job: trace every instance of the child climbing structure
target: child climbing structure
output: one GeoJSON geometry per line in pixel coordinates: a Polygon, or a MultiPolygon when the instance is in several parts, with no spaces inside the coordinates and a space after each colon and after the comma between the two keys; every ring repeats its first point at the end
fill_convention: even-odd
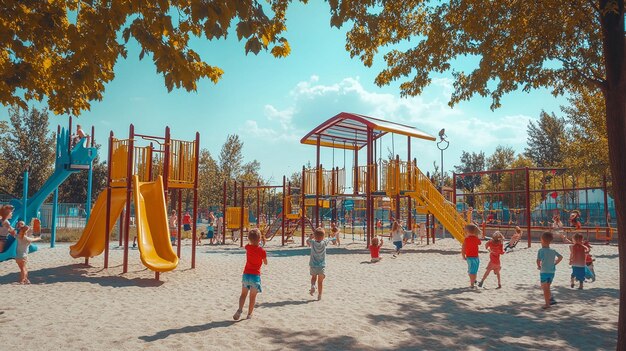
{"type": "MultiPolygon", "coordinates": [[[[173,250],[167,216],[167,196],[178,189],[179,209],[182,190],[188,189],[193,191],[193,218],[197,218],[198,184],[199,132],[193,141],[176,140],[171,138],[169,126],[165,128],[165,137],[136,134],[131,124],[128,139],[116,139],[111,131],[109,141],[107,188],[98,196],[92,214],[78,242],[70,247],[70,255],[75,258],[84,257],[87,264],[89,258],[97,256],[104,252],[104,269],[109,267],[109,241],[111,232],[118,218],[124,213],[119,245],[124,247],[123,260],[123,274],[128,271],[129,234],[131,213],[131,199],[134,207],[137,240],[142,264],[156,273],[156,279],[159,279],[159,273],[173,270],[177,267],[180,255],[180,238],[177,253],[173,250]],[[136,145],[142,142],[147,145],[136,145]]],[[[192,220],[192,248],[191,267],[195,269],[196,220],[192,220]]]]}
{"type": "Polygon", "coordinates": [[[464,241],[463,228],[467,223],[456,210],[454,205],[446,199],[430,180],[417,166],[417,160],[411,161],[411,138],[435,141],[435,138],[413,127],[357,114],[342,112],[324,122],[303,137],[301,143],[316,146],[316,167],[309,169],[303,168],[302,175],[303,197],[314,199],[313,214],[315,226],[319,226],[323,219],[320,215],[321,201],[349,197],[365,197],[365,230],[368,248],[375,230],[374,215],[374,199],[378,197],[390,198],[394,209],[396,219],[401,219],[400,209],[405,208],[407,212],[406,219],[407,228],[412,228],[413,213],[421,213],[432,214],[460,243],[464,241]],[[353,151],[352,194],[345,194],[346,175],[345,164],[343,169],[334,166],[330,169],[324,169],[320,161],[320,147],[353,151]],[[401,161],[397,155],[395,159],[383,161],[381,156],[376,162],[377,142],[381,147],[379,157],[382,153],[381,138],[387,134],[407,136],[407,161],[401,161]],[[365,148],[366,158],[366,166],[359,166],[359,152],[365,148]],[[401,206],[403,199],[407,206],[401,206]],[[417,208],[413,209],[413,202],[417,208]]]}
{"type": "MultiPolygon", "coordinates": [[[[36,218],[42,205],[50,195],[54,193],[53,202],[53,221],[51,229],[51,247],[55,246],[56,212],[58,197],[58,187],[69,178],[71,174],[85,170],[88,170],[88,181],[87,198],[89,199],[91,195],[92,163],[97,155],[97,150],[94,146],[94,140],[87,137],[79,138],[71,136],[72,119],[70,116],[68,130],[58,125],[56,136],[55,166],[54,171],[41,188],[28,198],[28,169],[24,173],[23,197],[19,199],[13,199],[10,204],[14,206],[14,215],[11,221],[13,227],[21,220],[27,223],[36,218]]],[[[9,236],[4,251],[0,253],[0,262],[15,258],[17,244],[13,237],[9,236]]],[[[87,201],[86,211],[88,217],[90,214],[89,201],[87,201]]],[[[30,253],[37,250],[36,245],[30,245],[30,253]]],[[[90,133],[94,134],[93,126],[90,133]]]]}

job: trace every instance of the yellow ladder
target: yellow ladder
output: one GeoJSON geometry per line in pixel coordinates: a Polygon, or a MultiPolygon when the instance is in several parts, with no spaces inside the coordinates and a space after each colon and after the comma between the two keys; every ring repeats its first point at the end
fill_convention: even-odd
{"type": "Polygon", "coordinates": [[[404,193],[417,201],[418,205],[425,206],[435,217],[459,242],[463,243],[464,239],[464,226],[468,224],[462,216],[456,210],[454,204],[448,202],[429,179],[414,165],[413,170],[414,174],[412,178],[414,177],[415,190],[410,192],[404,193]]]}

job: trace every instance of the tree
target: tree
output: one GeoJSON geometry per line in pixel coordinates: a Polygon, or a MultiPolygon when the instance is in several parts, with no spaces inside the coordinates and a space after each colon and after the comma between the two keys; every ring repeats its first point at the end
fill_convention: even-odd
{"type": "Polygon", "coordinates": [[[599,178],[609,170],[609,157],[607,147],[607,137],[604,99],[601,92],[582,89],[573,94],[569,99],[570,106],[561,106],[561,110],[566,114],[565,119],[567,123],[567,142],[565,146],[565,163],[574,173],[592,178],[599,178]]]}
{"type": "MultiPolygon", "coordinates": [[[[515,151],[511,147],[499,145],[496,148],[496,149],[492,155],[488,157],[486,161],[487,169],[492,170],[501,170],[511,168],[515,160],[515,151]]],[[[502,174],[491,174],[489,177],[491,183],[497,186],[502,182],[502,174]]]]}
{"type": "Polygon", "coordinates": [[[565,120],[557,117],[553,114],[549,114],[542,110],[538,123],[536,124],[530,121],[527,130],[528,135],[527,140],[528,147],[525,150],[525,154],[539,167],[563,167],[565,135],[565,120]]]}
{"type": "MultiPolygon", "coordinates": [[[[524,2],[472,0],[430,1],[411,0],[398,2],[381,0],[359,2],[344,0],[331,0],[331,25],[338,27],[348,22],[352,27],[347,34],[347,49],[352,57],[358,57],[369,67],[381,47],[386,49],[385,59],[387,66],[376,78],[376,84],[385,85],[400,79],[409,78],[400,83],[401,95],[416,96],[430,83],[434,73],[450,72],[454,78],[451,105],[478,95],[492,98],[491,108],[499,108],[503,94],[519,90],[528,91],[542,87],[550,89],[554,95],[585,88],[602,92],[606,109],[607,138],[619,232],[626,233],[626,86],[626,49],[624,23],[624,0],[589,0],[524,2]],[[451,66],[466,57],[478,62],[466,71],[451,66]]],[[[620,306],[617,350],[626,350],[626,256],[620,256],[620,306]]],[[[620,251],[626,252],[626,235],[618,237],[620,251]]]]}
{"type": "Polygon", "coordinates": [[[29,196],[33,195],[44,183],[53,171],[55,159],[55,137],[49,130],[49,118],[47,109],[41,111],[35,108],[27,109],[22,109],[18,107],[12,107],[9,111],[9,125],[2,129],[2,134],[0,138],[0,152],[3,158],[1,175],[3,187],[14,194],[22,195],[23,183],[23,170],[29,166],[29,196]]]}
{"type": "Polygon", "coordinates": [[[58,1],[2,2],[0,12],[12,21],[5,21],[0,28],[0,102],[4,105],[16,104],[24,108],[29,100],[46,100],[52,112],[78,114],[90,108],[90,101],[102,99],[106,84],[114,78],[114,65],[120,57],[126,58],[128,43],[132,37],[141,45],[140,60],[147,54],[152,58],[158,73],[162,74],[168,91],[176,87],[195,92],[198,79],[208,78],[215,83],[221,78],[223,71],[204,62],[199,54],[190,48],[190,41],[195,38],[224,39],[234,31],[239,41],[244,40],[246,54],[269,50],[274,57],[286,57],[290,51],[289,43],[280,35],[285,29],[285,14],[289,1],[274,0],[268,4],[256,0],[246,1],[219,0],[208,2],[200,0],[178,1],[147,1],[122,0],[118,1],[58,1]]]}
{"type": "MultiPolygon", "coordinates": [[[[462,173],[479,172],[485,170],[485,156],[484,152],[474,153],[463,151],[460,160],[460,166],[454,166],[455,170],[455,173],[462,173]]],[[[456,184],[457,188],[466,190],[470,193],[474,193],[475,189],[482,184],[482,175],[468,175],[457,177],[456,184]]],[[[473,206],[475,205],[473,196],[466,196],[468,205],[473,206]]]]}
{"type": "Polygon", "coordinates": [[[200,152],[198,176],[198,188],[199,186],[198,195],[199,200],[198,203],[199,208],[205,209],[211,206],[216,206],[222,202],[222,192],[223,190],[218,167],[216,162],[213,158],[208,150],[202,149],[200,152]]]}
{"type": "Polygon", "coordinates": [[[229,181],[237,178],[241,174],[243,159],[242,148],[243,150],[243,144],[238,135],[234,134],[235,135],[228,135],[227,139],[222,146],[219,157],[219,167],[223,180],[229,181]]]}

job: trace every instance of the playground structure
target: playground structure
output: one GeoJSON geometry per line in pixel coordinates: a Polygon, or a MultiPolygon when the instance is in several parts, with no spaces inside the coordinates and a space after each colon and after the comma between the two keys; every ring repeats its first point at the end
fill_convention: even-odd
{"type": "Polygon", "coordinates": [[[574,175],[568,174],[568,170],[563,168],[548,168],[526,167],[521,168],[462,173],[453,173],[453,200],[458,210],[463,212],[466,219],[482,226],[484,233],[487,229],[496,230],[509,230],[517,226],[526,229],[528,248],[531,244],[533,230],[537,231],[552,230],[551,221],[554,216],[558,216],[563,224],[563,231],[575,231],[586,233],[588,239],[591,232],[596,240],[611,242],[615,233],[610,219],[615,217],[615,213],[611,214],[608,191],[610,187],[605,175],[601,181],[589,184],[585,178],[581,183],[574,175]],[[481,185],[480,191],[468,192],[457,191],[466,181],[481,185]],[[582,226],[578,229],[570,226],[569,215],[577,211],[581,218],[582,226]],[[596,196],[596,203],[590,202],[589,192],[596,196]],[[597,199],[600,193],[602,199],[597,199]]]}
{"type": "MultiPolygon", "coordinates": [[[[246,206],[246,191],[256,190],[256,222],[255,227],[261,230],[264,240],[270,241],[281,231],[281,246],[293,240],[294,235],[298,228],[309,228],[312,233],[314,229],[310,220],[301,214],[301,204],[297,195],[293,195],[291,191],[300,189],[291,186],[291,182],[287,182],[284,175],[282,185],[263,185],[258,182],[253,186],[246,185],[245,182],[233,182],[233,206],[228,206],[227,194],[228,184],[225,180],[223,187],[223,211],[225,218],[222,224],[224,233],[230,230],[233,235],[233,241],[239,240],[241,246],[243,246],[244,233],[252,227],[250,219],[250,208],[246,206]],[[272,213],[264,213],[261,209],[261,191],[266,192],[266,191],[281,189],[281,206],[272,213]],[[239,232],[238,240],[234,234],[235,230],[239,232]]],[[[223,244],[227,236],[223,235],[222,240],[223,244]]]]}
{"type": "MultiPolygon", "coordinates": [[[[117,139],[111,130],[109,140],[107,188],[99,194],[90,217],[79,241],[70,247],[70,255],[75,258],[83,257],[87,265],[89,258],[104,254],[104,269],[109,267],[109,242],[111,232],[118,218],[122,216],[121,231],[118,242],[123,248],[123,273],[128,272],[128,259],[131,210],[131,199],[133,200],[137,238],[141,261],[146,267],[155,272],[155,277],[158,281],[160,272],[171,271],[177,267],[181,254],[180,245],[181,221],[178,221],[178,252],[174,252],[170,238],[170,229],[168,221],[167,201],[168,195],[178,191],[178,212],[180,216],[182,191],[186,189],[193,191],[193,218],[197,218],[198,184],[199,132],[193,141],[171,139],[169,126],[165,128],[165,137],[136,134],[131,123],[128,139],[117,139]],[[141,140],[148,145],[137,145],[141,140]]],[[[195,219],[192,223],[192,243],[191,268],[195,268],[196,224],[195,219]]]]}
{"type": "MultiPolygon", "coordinates": [[[[394,219],[401,221],[404,215],[407,227],[412,230],[415,214],[426,214],[427,230],[430,226],[431,214],[460,242],[464,241],[463,228],[467,223],[456,210],[453,204],[447,200],[426,175],[421,172],[415,159],[411,160],[411,142],[413,138],[435,141],[435,138],[413,127],[361,115],[342,112],[319,125],[301,139],[301,144],[316,145],[316,160],[315,167],[302,169],[302,204],[310,199],[312,203],[314,226],[318,226],[324,221],[319,210],[324,201],[336,204],[338,199],[347,198],[363,198],[365,210],[365,234],[368,248],[375,230],[374,213],[377,199],[379,204],[389,199],[394,219]],[[320,161],[321,146],[336,149],[350,150],[354,152],[352,171],[352,194],[346,194],[346,169],[335,167],[325,170],[320,161]],[[382,160],[382,145],[377,163],[377,143],[387,134],[406,136],[407,140],[407,161],[402,161],[397,154],[394,159],[382,160]],[[365,148],[366,165],[359,165],[359,152],[365,148]]],[[[337,221],[336,205],[331,220],[337,221]]],[[[301,211],[303,219],[306,211],[301,211]]]]}
{"type": "MultiPolygon", "coordinates": [[[[90,204],[92,180],[92,169],[93,161],[97,155],[97,150],[94,146],[94,127],[91,128],[91,138],[83,138],[73,143],[71,134],[72,124],[72,118],[70,116],[68,130],[57,125],[55,159],[55,166],[54,171],[39,190],[29,198],[28,193],[28,168],[24,171],[23,190],[22,199],[14,199],[10,201],[14,208],[14,214],[10,225],[15,226],[18,221],[39,223],[39,210],[46,199],[53,193],[51,230],[50,243],[51,247],[55,247],[56,237],[56,224],[59,186],[67,180],[71,174],[86,170],[88,171],[88,185],[85,211],[88,218],[91,212],[90,204]]],[[[9,236],[6,243],[4,252],[0,253],[0,262],[14,258],[16,253],[16,242],[13,237],[9,236]]],[[[37,246],[30,244],[30,252],[37,251],[37,246]]]]}

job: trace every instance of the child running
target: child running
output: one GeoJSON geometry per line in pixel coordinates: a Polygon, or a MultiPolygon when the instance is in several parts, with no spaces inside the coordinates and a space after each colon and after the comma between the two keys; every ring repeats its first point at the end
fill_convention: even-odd
{"type": "Polygon", "coordinates": [[[490,273],[492,270],[497,277],[498,285],[497,289],[501,289],[501,281],[500,272],[501,268],[500,257],[504,253],[503,248],[503,234],[497,230],[493,235],[491,240],[486,243],[485,247],[490,253],[490,261],[484,274],[481,280],[478,284],[479,287],[482,287],[484,282],[490,273]]]}
{"type": "Polygon", "coordinates": [[[556,250],[550,248],[550,245],[553,240],[553,234],[550,232],[544,232],[541,237],[542,248],[538,250],[537,259],[537,269],[540,270],[540,281],[544,296],[545,303],[542,309],[548,309],[552,305],[557,303],[550,291],[551,285],[554,279],[557,264],[560,263],[563,258],[556,250]]]}
{"type": "Polygon", "coordinates": [[[588,250],[583,244],[583,235],[579,233],[575,233],[572,239],[574,244],[570,246],[570,255],[569,262],[572,267],[571,282],[571,288],[575,288],[575,281],[579,281],[579,285],[578,289],[582,291],[583,287],[585,278],[586,256],[588,250]]]}
{"type": "Polygon", "coordinates": [[[18,234],[16,235],[17,245],[15,260],[20,270],[20,277],[19,284],[29,284],[31,283],[28,278],[28,271],[27,267],[29,248],[32,242],[40,241],[42,239],[39,237],[31,237],[27,235],[31,233],[29,226],[24,225],[21,221],[18,226],[19,228],[18,234]]]}
{"type": "Polygon", "coordinates": [[[307,240],[307,245],[311,247],[309,267],[310,266],[311,283],[310,294],[312,297],[316,290],[316,284],[317,282],[318,300],[321,300],[323,291],[323,282],[325,278],[325,268],[326,264],[325,260],[327,247],[329,242],[325,237],[325,232],[323,228],[317,228],[314,233],[314,237],[307,240]]]}
{"type": "Polygon", "coordinates": [[[396,251],[394,255],[393,256],[394,258],[398,256],[403,246],[403,241],[404,237],[401,226],[399,225],[398,221],[394,220],[392,224],[391,233],[391,240],[394,245],[396,249],[396,251]]]}
{"type": "Polygon", "coordinates": [[[464,227],[466,237],[463,243],[462,250],[461,254],[462,254],[463,259],[467,261],[468,269],[468,274],[470,281],[470,288],[473,289],[475,288],[476,278],[479,266],[479,247],[481,244],[481,240],[478,238],[479,230],[477,226],[473,224],[469,224],[464,227]]]}
{"type": "Polygon", "coordinates": [[[382,238],[374,237],[369,248],[371,256],[371,261],[369,262],[374,263],[378,262],[382,259],[380,256],[380,249],[383,244],[383,240],[382,238]]]}
{"type": "Polygon", "coordinates": [[[263,264],[267,265],[267,258],[266,251],[261,247],[259,245],[261,234],[258,229],[251,229],[248,235],[249,244],[245,246],[246,254],[246,263],[242,278],[242,289],[239,301],[239,307],[233,317],[234,320],[239,320],[249,291],[250,295],[247,318],[251,320],[256,300],[257,294],[262,292],[261,281],[261,267],[263,264]]]}

